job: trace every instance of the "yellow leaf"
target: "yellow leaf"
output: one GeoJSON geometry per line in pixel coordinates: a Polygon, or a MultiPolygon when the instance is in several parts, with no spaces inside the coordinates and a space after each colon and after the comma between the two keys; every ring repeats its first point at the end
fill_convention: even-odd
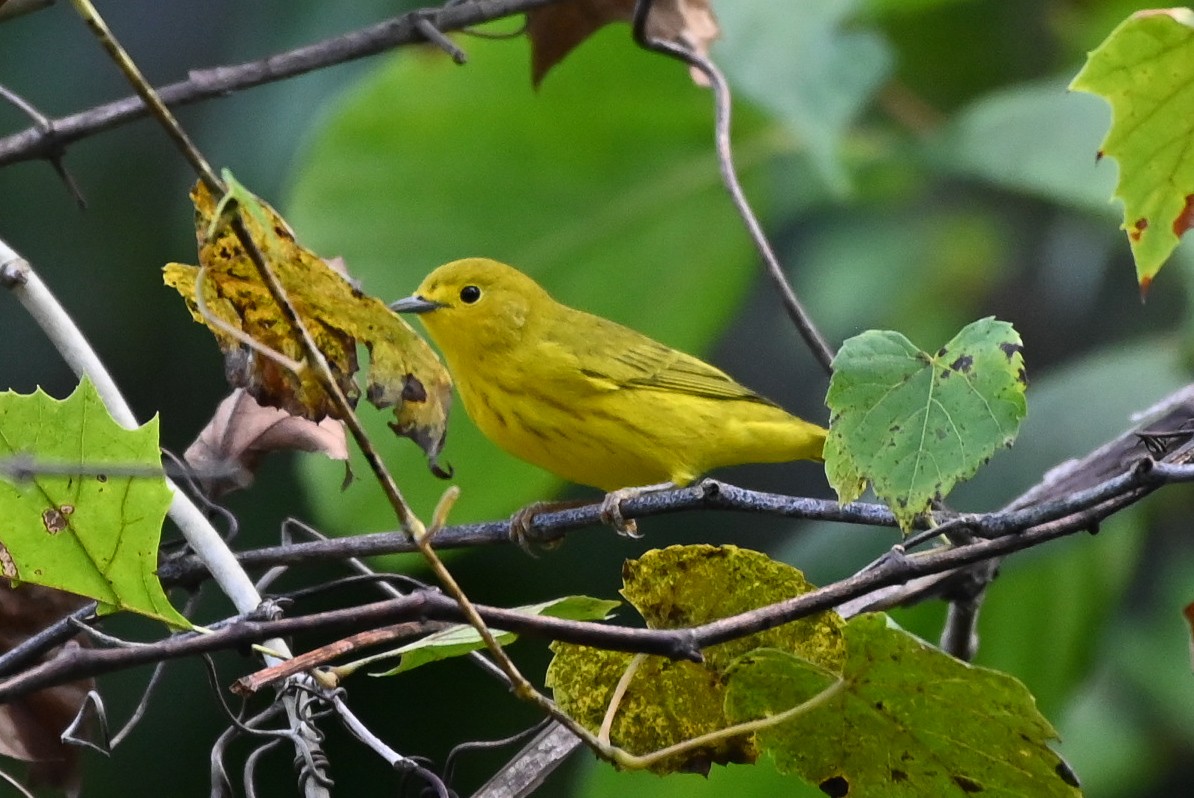
{"type": "MultiPolygon", "coordinates": [[[[435,460],[442,448],[450,399],[451,379],[428,345],[381,301],[362,292],[332,264],[299,245],[283,219],[265,203],[238,187],[233,194],[245,225],[326,360],[337,384],[354,406],[361,392],[354,378],[358,369],[357,344],[366,345],[372,358],[364,396],[378,408],[394,407],[395,420],[389,424],[396,433],[413,439],[427,452],[432,470],[444,477],[435,460]]],[[[225,354],[226,375],[233,386],[245,388],[257,401],[315,421],[340,415],[311,368],[291,369],[285,363],[251,347],[213,321],[213,317],[290,361],[304,362],[302,342],[273,299],[214,198],[202,184],[197,184],[191,195],[195,205],[200,267],[171,262],[164,269],[164,282],[180,292],[196,321],[210,328],[225,354]],[[204,309],[196,299],[196,282],[202,283],[204,309]]]]}

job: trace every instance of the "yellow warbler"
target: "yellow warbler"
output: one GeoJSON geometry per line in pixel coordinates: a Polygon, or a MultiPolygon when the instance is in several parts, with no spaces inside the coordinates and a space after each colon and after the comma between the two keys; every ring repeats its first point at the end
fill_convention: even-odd
{"type": "Polygon", "coordinates": [[[826,430],[790,414],[713,366],[621,325],[559,303],[529,277],[510,266],[482,257],[447,263],[428,274],[414,295],[391,304],[395,311],[417,313],[447,361],[468,414],[484,434],[509,453],[571,481],[611,492],[603,509],[622,528],[618,502],[645,490],[686,485],[711,468],[738,464],[821,459],[826,430]]]}

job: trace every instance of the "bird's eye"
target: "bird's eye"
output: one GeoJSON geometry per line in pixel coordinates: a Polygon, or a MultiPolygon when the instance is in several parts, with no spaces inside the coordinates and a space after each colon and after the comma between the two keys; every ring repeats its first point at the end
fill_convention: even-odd
{"type": "Polygon", "coordinates": [[[481,291],[476,285],[465,285],[460,291],[460,300],[467,304],[472,304],[479,300],[481,296],[481,291]]]}

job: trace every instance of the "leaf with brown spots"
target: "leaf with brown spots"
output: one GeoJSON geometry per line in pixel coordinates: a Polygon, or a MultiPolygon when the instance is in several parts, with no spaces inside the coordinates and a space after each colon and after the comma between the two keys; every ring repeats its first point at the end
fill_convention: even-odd
{"type": "Polygon", "coordinates": [[[842,629],[847,655],[838,673],[823,670],[790,653],[765,649],[742,656],[727,674],[726,714],[736,722],[776,717],[816,695],[825,699],[758,732],[759,746],[773,755],[777,769],[819,785],[826,794],[853,798],[987,795],[1044,798],[1078,798],[1081,794],[1064,762],[1048,745],[1057,735],[1024,685],[1009,675],[963,663],[891,624],[883,614],[864,614],[849,621],[842,629]]]}
{"type": "Polygon", "coordinates": [[[138,429],[125,430],[109,416],[93,385],[85,379],[71,396],[61,402],[39,391],[31,395],[0,393],[0,460],[26,465],[0,470],[0,574],[11,581],[33,583],[93,598],[101,603],[101,611],[132,610],[182,628],[191,626],[170,604],[156,575],[160,530],[173,496],[161,472],[157,417],[138,429]]]}
{"type": "MultiPolygon", "coordinates": [[[[706,648],[702,663],[669,660],[656,655],[644,658],[629,681],[610,730],[610,741],[634,753],[644,754],[726,728],[730,723],[725,714],[725,672],[740,655],[760,649],[790,652],[827,670],[839,669],[846,656],[841,634],[842,621],[835,613],[827,612],[706,648]]],[[[640,612],[650,628],[688,628],[808,593],[813,588],[799,571],[757,552],[730,546],[693,545],[650,551],[623,566],[623,595],[640,612]]],[[[615,690],[636,655],[557,642],[546,680],[561,708],[590,729],[599,729],[615,690]]],[[[758,754],[753,734],[738,734],[668,757],[651,767],[654,772],[708,772],[712,764],[753,762],[758,754]]]]}
{"type": "MultiPolygon", "coordinates": [[[[364,396],[378,408],[394,407],[395,420],[389,425],[398,434],[412,438],[427,453],[432,471],[444,476],[435,461],[443,445],[450,399],[451,378],[427,344],[380,300],[366,294],[345,277],[341,264],[330,264],[299,245],[289,227],[273,209],[237,185],[232,195],[242,210],[241,218],[325,358],[338,386],[353,404],[359,399],[357,345],[364,345],[372,355],[364,396]]],[[[180,292],[196,321],[210,328],[224,352],[226,375],[233,386],[242,387],[262,404],[317,422],[340,415],[309,364],[297,370],[268,353],[277,353],[292,362],[302,363],[306,356],[295,330],[289,325],[228,223],[227,215],[201,183],[191,192],[195,205],[200,267],[174,263],[165,266],[164,281],[180,292]],[[228,326],[270,352],[262,352],[228,330],[228,326]],[[198,281],[203,287],[203,308],[195,295],[198,281]]]]}
{"type": "Polygon", "coordinates": [[[1194,150],[1188,144],[1194,133],[1194,94],[1187,90],[1194,80],[1194,13],[1187,7],[1138,11],[1117,27],[1098,48],[1089,53],[1087,62],[1069,88],[1102,96],[1112,107],[1112,125],[1097,156],[1113,156],[1119,163],[1119,181],[1115,194],[1124,204],[1123,228],[1127,233],[1143,295],[1194,220],[1194,150]]]}
{"type": "Polygon", "coordinates": [[[842,503],[856,500],[870,481],[877,495],[889,505],[905,530],[938,497],[944,497],[958,481],[970,477],[999,447],[1010,445],[1026,412],[1026,380],[1019,336],[1010,324],[989,318],[970,324],[933,355],[919,349],[897,332],[871,330],[846,341],[836,356],[827,401],[832,413],[825,453],[826,472],[842,503]]]}
{"type": "MultiPolygon", "coordinates": [[[[527,33],[532,49],[532,82],[537,88],[547,72],[596,31],[608,24],[616,22],[631,22],[634,16],[635,0],[572,0],[527,11],[527,33]]],[[[686,42],[701,54],[707,54],[710,45],[718,36],[720,31],[708,0],[655,0],[647,19],[647,34],[653,38],[686,42]]],[[[702,86],[705,82],[700,73],[693,71],[693,79],[702,86]]]]}

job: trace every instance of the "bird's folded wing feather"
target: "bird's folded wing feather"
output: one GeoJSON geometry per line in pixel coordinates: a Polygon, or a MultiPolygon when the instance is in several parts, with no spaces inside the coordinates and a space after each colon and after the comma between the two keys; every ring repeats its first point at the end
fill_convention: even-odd
{"type": "Polygon", "coordinates": [[[595,334],[572,352],[576,361],[573,375],[588,382],[595,390],[648,389],[725,400],[742,400],[771,405],[771,401],[742,386],[722,371],[696,358],[673,349],[618,324],[601,319],[602,324],[594,330],[595,334]]]}

